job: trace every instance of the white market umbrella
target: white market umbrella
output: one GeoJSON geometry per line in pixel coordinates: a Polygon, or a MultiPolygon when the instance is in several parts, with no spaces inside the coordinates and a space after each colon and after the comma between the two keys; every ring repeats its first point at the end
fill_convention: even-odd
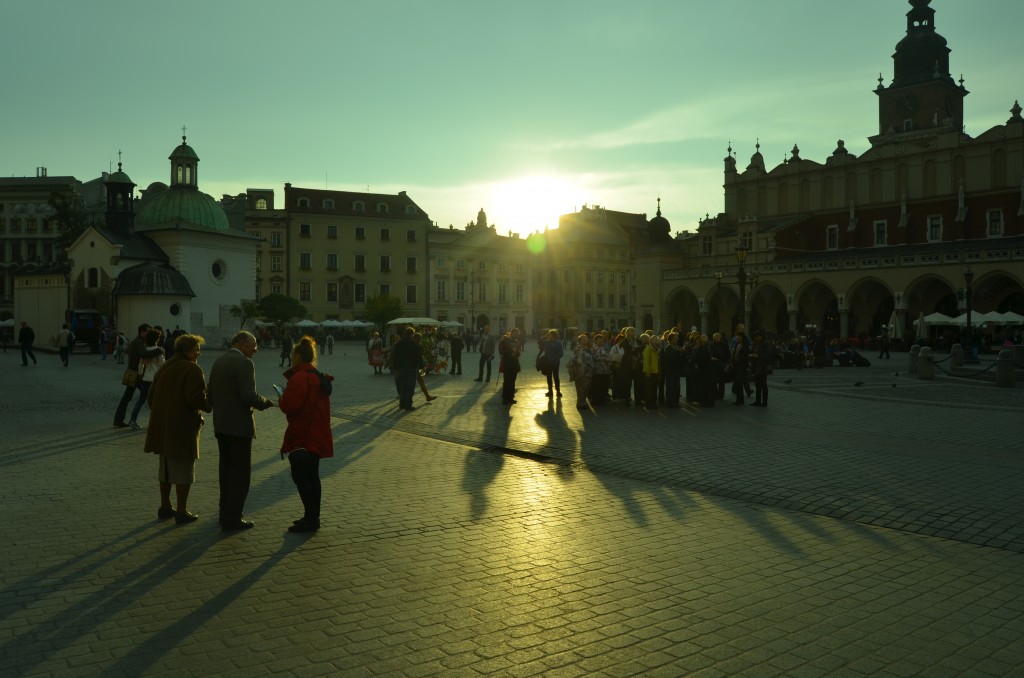
{"type": "Polygon", "coordinates": [[[1020,326],[1024,325],[1024,316],[1011,311],[1008,311],[1001,314],[1002,318],[1002,323],[1007,326],[1020,326]]]}
{"type": "Polygon", "coordinates": [[[439,327],[447,329],[456,328],[460,328],[464,327],[464,324],[457,321],[447,320],[449,321],[442,321],[439,327]]]}
{"type": "Polygon", "coordinates": [[[440,322],[431,318],[413,317],[409,318],[399,318],[386,323],[389,325],[401,325],[424,326],[438,326],[440,322]]]}
{"type": "Polygon", "coordinates": [[[889,321],[889,327],[890,337],[893,339],[902,339],[903,337],[902,327],[898,324],[896,311],[894,309],[889,321]]]}
{"type": "Polygon", "coordinates": [[[13,318],[1,321],[0,322],[0,327],[14,327],[15,325],[15,320],[13,318]]]}
{"type": "Polygon", "coordinates": [[[302,328],[309,328],[318,327],[321,325],[309,319],[305,319],[294,324],[295,327],[302,328]]]}
{"type": "Polygon", "coordinates": [[[345,327],[344,322],[333,319],[327,319],[321,323],[321,327],[332,329],[337,328],[345,327]]]}

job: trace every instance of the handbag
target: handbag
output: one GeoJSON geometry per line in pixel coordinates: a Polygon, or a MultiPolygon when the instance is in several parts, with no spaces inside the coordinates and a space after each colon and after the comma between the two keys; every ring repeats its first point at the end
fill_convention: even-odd
{"type": "Polygon", "coordinates": [[[131,387],[136,387],[139,376],[138,370],[130,368],[127,368],[124,372],[122,378],[122,384],[131,387]]]}
{"type": "Polygon", "coordinates": [[[538,355],[535,362],[535,366],[537,371],[542,372],[544,369],[545,360],[544,362],[545,351],[542,350],[538,355]]]}

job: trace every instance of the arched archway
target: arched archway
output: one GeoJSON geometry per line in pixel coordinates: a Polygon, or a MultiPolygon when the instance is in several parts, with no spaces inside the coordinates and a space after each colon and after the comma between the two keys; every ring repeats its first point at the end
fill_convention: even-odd
{"type": "Polygon", "coordinates": [[[841,328],[836,294],[829,284],[820,279],[811,279],[803,284],[794,295],[794,302],[798,310],[797,319],[797,331],[802,331],[810,327],[818,333],[830,332],[837,337],[841,328]]]}
{"type": "Polygon", "coordinates": [[[707,334],[711,335],[716,332],[721,332],[725,336],[731,337],[736,325],[742,321],[742,312],[739,306],[738,294],[732,287],[723,285],[712,289],[705,300],[705,308],[707,312],[707,334]]]}
{"type": "Polygon", "coordinates": [[[693,326],[700,326],[700,306],[696,294],[688,288],[678,288],[671,293],[667,316],[664,320],[666,324],[662,329],[666,329],[673,326],[681,330],[693,326]]]}
{"type": "Polygon", "coordinates": [[[880,335],[882,325],[887,325],[891,319],[895,306],[893,294],[887,283],[875,277],[868,277],[860,280],[846,292],[846,307],[849,312],[847,324],[847,335],[860,337],[880,335]]]}
{"type": "Polygon", "coordinates": [[[783,334],[789,330],[788,313],[785,296],[776,284],[769,282],[763,282],[749,292],[750,302],[749,331],[760,329],[772,334],[783,334]]]}

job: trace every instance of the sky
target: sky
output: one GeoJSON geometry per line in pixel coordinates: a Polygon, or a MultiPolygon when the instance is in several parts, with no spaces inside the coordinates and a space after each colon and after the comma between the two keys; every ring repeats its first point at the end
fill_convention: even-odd
{"type": "MultiPolygon", "coordinates": [[[[268,187],[281,199],[284,185],[409,195],[439,226],[464,227],[483,208],[499,233],[528,233],[557,225],[559,216],[588,205],[653,216],[659,204],[673,231],[695,230],[701,217],[723,210],[723,161],[730,141],[742,170],[759,142],[769,169],[782,162],[796,143],[803,158],[822,162],[843,138],[850,153],[863,154],[877,130],[877,84],[892,82],[894,45],[906,35],[906,0],[589,0],[177,0],[4,0],[0,28],[3,104],[0,108],[0,176],[34,176],[38,167],[85,181],[117,168],[119,150],[126,172],[141,189],[156,181],[169,182],[169,155],[187,129],[188,142],[199,155],[199,188],[215,197],[268,187]]],[[[936,28],[951,46],[950,70],[971,92],[965,103],[966,132],[974,136],[1007,120],[1015,100],[1024,100],[1023,0],[932,0],[936,28]]]]}

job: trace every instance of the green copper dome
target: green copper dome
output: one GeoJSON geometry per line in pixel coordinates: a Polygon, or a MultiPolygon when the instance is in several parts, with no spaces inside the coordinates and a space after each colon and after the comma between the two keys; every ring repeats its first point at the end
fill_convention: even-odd
{"type": "MultiPolygon", "coordinates": [[[[155,195],[148,195],[143,199],[140,210],[135,219],[135,231],[164,230],[174,228],[215,232],[232,232],[231,228],[224,210],[214,198],[192,186],[179,185],[157,191],[155,195]]],[[[156,187],[151,186],[150,193],[156,187]]]]}

